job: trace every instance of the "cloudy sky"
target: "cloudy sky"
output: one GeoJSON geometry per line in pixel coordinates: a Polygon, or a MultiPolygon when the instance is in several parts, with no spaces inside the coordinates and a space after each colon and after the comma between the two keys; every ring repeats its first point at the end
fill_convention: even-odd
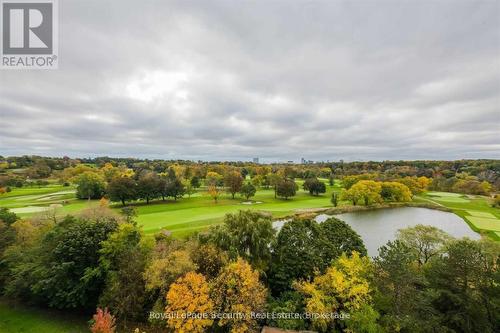
{"type": "Polygon", "coordinates": [[[205,1],[138,1],[60,0],[59,70],[28,71],[0,70],[0,155],[36,154],[54,156],[119,156],[216,160],[247,160],[257,156],[266,161],[298,160],[302,157],[315,160],[449,159],[470,158],[500,158],[500,1],[369,1],[205,1]]]}

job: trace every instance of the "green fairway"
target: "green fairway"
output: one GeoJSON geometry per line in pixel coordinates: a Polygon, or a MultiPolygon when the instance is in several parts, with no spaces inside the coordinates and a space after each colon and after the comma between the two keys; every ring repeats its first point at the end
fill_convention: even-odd
{"type": "Polygon", "coordinates": [[[490,218],[495,219],[495,216],[492,214],[488,212],[484,212],[471,210],[466,210],[466,211],[469,215],[477,217],[490,218]]]}
{"type": "Polygon", "coordinates": [[[232,213],[242,209],[260,210],[270,212],[274,217],[284,216],[301,209],[317,208],[330,206],[330,193],[315,197],[312,196],[307,192],[300,190],[294,198],[287,200],[274,198],[274,192],[271,190],[260,190],[253,199],[251,204],[243,204],[244,200],[240,198],[230,199],[225,196],[216,203],[207,196],[199,196],[183,199],[176,202],[172,201],[156,203],[151,205],[144,205],[138,206],[138,221],[143,227],[146,233],[153,233],[163,228],[172,232],[175,237],[183,236],[191,232],[205,228],[210,225],[222,222],[223,216],[228,213],[232,213]]]}
{"type": "MultiPolygon", "coordinates": [[[[147,234],[151,234],[163,229],[170,230],[175,237],[182,237],[197,230],[202,230],[213,224],[221,223],[225,214],[235,212],[242,209],[260,210],[269,212],[275,217],[285,216],[297,211],[331,206],[330,199],[332,191],[340,191],[341,186],[338,181],[332,186],[327,186],[327,193],[319,196],[312,196],[306,191],[302,190],[302,180],[296,180],[299,187],[296,196],[287,200],[275,198],[273,189],[260,189],[249,203],[239,195],[232,199],[229,194],[223,193],[216,204],[202,189],[190,197],[185,197],[178,200],[156,201],[148,205],[141,202],[136,204],[138,215],[137,220],[147,234]]],[[[14,188],[11,192],[0,197],[0,207],[6,207],[10,209],[21,217],[27,217],[38,214],[43,214],[48,209],[54,209],[60,215],[75,213],[89,207],[97,205],[97,201],[78,200],[74,196],[75,188],[56,185],[37,188],[14,188]]],[[[113,202],[112,209],[121,210],[121,204],[113,202]]]]}
{"type": "Polygon", "coordinates": [[[500,209],[492,207],[487,197],[481,196],[476,196],[470,195],[466,200],[462,194],[441,192],[428,192],[421,195],[417,198],[433,202],[454,210],[453,212],[463,218],[474,230],[488,234],[493,238],[499,240],[500,238],[497,231],[500,231],[500,209]]]}
{"type": "Polygon", "coordinates": [[[0,300],[0,333],[57,333],[85,333],[89,332],[87,322],[82,318],[73,318],[65,314],[64,316],[58,312],[35,309],[23,306],[7,303],[0,300]]]}
{"type": "MultiPolygon", "coordinates": [[[[185,197],[178,200],[156,201],[148,205],[142,202],[135,203],[138,214],[137,220],[147,234],[152,234],[164,229],[170,231],[174,237],[183,237],[193,232],[205,229],[211,225],[221,223],[225,214],[244,209],[267,211],[275,217],[282,217],[303,210],[327,207],[331,207],[330,199],[332,191],[341,191],[341,183],[337,180],[334,186],[327,186],[327,193],[319,196],[313,196],[301,189],[303,180],[296,180],[299,188],[296,196],[287,200],[275,198],[273,189],[260,189],[251,200],[251,204],[237,195],[234,200],[226,193],[222,194],[217,203],[209,197],[205,191],[201,190],[190,197],[185,197]]],[[[60,185],[51,185],[40,188],[15,188],[12,192],[4,194],[0,199],[0,207],[7,207],[23,218],[38,214],[43,214],[48,209],[56,209],[57,214],[62,215],[75,213],[89,207],[97,205],[97,201],[79,200],[75,198],[75,189],[71,187],[64,187],[60,185]]],[[[449,208],[464,219],[475,230],[488,232],[493,238],[498,236],[492,232],[500,230],[497,223],[500,219],[500,209],[490,207],[487,197],[477,196],[465,196],[461,194],[441,192],[429,192],[414,198],[418,201],[423,200],[430,201],[449,208]]],[[[122,208],[120,203],[113,203],[112,208],[118,211],[122,208]]],[[[344,202],[339,205],[349,205],[350,203],[344,202]]]]}
{"type": "Polygon", "coordinates": [[[50,185],[43,187],[33,187],[13,188],[11,192],[0,195],[0,207],[5,207],[11,209],[18,214],[29,214],[38,211],[42,211],[54,204],[69,204],[76,200],[75,195],[75,187],[65,187],[61,185],[50,185]],[[25,208],[29,206],[36,207],[41,207],[38,209],[24,210],[16,211],[16,209],[25,208]]]}
{"type": "Polygon", "coordinates": [[[470,221],[476,228],[486,230],[496,231],[500,231],[500,219],[492,218],[488,218],[472,216],[467,216],[466,219],[470,221]]]}

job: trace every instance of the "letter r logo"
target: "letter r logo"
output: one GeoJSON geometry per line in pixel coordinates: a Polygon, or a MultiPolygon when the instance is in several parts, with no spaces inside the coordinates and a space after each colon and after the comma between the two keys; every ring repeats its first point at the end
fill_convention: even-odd
{"type": "Polygon", "coordinates": [[[35,2],[30,3],[18,2],[2,2],[3,54],[52,54],[53,44],[53,3],[35,2]]]}

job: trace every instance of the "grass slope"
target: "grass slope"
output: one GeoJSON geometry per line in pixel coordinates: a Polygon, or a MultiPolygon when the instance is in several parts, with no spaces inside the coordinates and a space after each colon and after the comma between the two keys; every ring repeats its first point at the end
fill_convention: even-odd
{"type": "Polygon", "coordinates": [[[463,218],[471,227],[475,231],[489,235],[493,239],[500,240],[500,234],[496,231],[500,231],[500,209],[492,207],[490,203],[489,198],[482,196],[464,195],[455,193],[437,192],[428,192],[418,197],[421,199],[433,202],[454,210],[453,212],[463,218]]]}
{"type": "Polygon", "coordinates": [[[63,315],[57,312],[37,309],[10,303],[0,300],[0,333],[46,333],[89,333],[87,322],[83,319],[79,318],[71,318],[67,315],[63,315]]]}

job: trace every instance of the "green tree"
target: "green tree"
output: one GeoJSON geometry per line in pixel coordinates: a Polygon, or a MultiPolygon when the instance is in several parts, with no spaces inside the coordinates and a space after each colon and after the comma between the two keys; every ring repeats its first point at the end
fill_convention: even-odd
{"type": "Polygon", "coordinates": [[[332,192],[331,199],[332,200],[330,200],[333,206],[336,207],[338,206],[339,196],[340,195],[336,192],[332,192]]]}
{"type": "Polygon", "coordinates": [[[426,284],[423,274],[416,263],[417,259],[415,252],[401,241],[390,241],[379,249],[379,255],[374,260],[374,279],[373,283],[377,290],[375,301],[376,306],[384,315],[381,321],[383,325],[388,331],[417,332],[432,332],[434,329],[440,331],[439,318],[428,302],[427,293],[424,288],[426,284]]]}
{"type": "Polygon", "coordinates": [[[114,178],[109,182],[107,187],[106,192],[110,200],[115,201],[120,201],[124,207],[127,200],[128,201],[135,200],[137,196],[137,190],[135,181],[132,178],[119,176],[114,178]]]}
{"type": "Polygon", "coordinates": [[[404,229],[400,229],[397,234],[397,238],[410,248],[415,254],[418,261],[419,265],[424,265],[433,257],[441,253],[446,243],[450,241],[453,238],[445,232],[435,227],[420,224],[416,226],[404,229]]]}
{"type": "Polygon", "coordinates": [[[304,183],[303,186],[304,190],[309,191],[310,194],[313,195],[317,196],[321,193],[325,193],[326,191],[326,187],[324,183],[320,181],[316,178],[307,178],[304,183]]]}
{"type": "Polygon", "coordinates": [[[345,222],[334,217],[330,217],[319,225],[322,232],[322,237],[324,240],[322,243],[322,260],[325,266],[329,264],[334,260],[340,256],[344,252],[349,255],[354,251],[364,256],[367,256],[367,251],[361,237],[345,222]]]}
{"type": "Polygon", "coordinates": [[[344,222],[335,218],[330,218],[320,224],[311,219],[294,219],[285,223],[278,234],[277,238],[272,247],[272,259],[269,274],[269,283],[274,294],[290,289],[292,281],[314,277],[315,271],[324,272],[327,267],[343,253],[349,254],[356,252],[366,256],[366,249],[359,235],[348,225],[344,222]]]}
{"type": "Polygon", "coordinates": [[[292,180],[290,179],[284,179],[278,183],[276,189],[277,196],[284,198],[286,200],[291,197],[295,196],[298,188],[297,184],[292,180]]]}
{"type": "Polygon", "coordinates": [[[226,214],[223,225],[214,227],[210,231],[207,235],[201,235],[202,242],[208,242],[229,253],[232,258],[241,257],[247,260],[256,267],[262,270],[267,267],[270,259],[270,243],[274,240],[275,230],[272,226],[272,217],[263,213],[249,210],[245,211],[240,211],[235,214],[226,214]]]}
{"type": "Polygon", "coordinates": [[[253,184],[249,183],[245,183],[241,188],[240,192],[246,199],[247,200],[251,197],[253,197],[256,193],[256,188],[253,184]]]}
{"type": "Polygon", "coordinates": [[[82,199],[100,199],[104,195],[105,191],[105,183],[104,179],[101,175],[95,172],[87,171],[76,177],[75,182],[77,185],[76,194],[77,198],[82,199]]]}
{"type": "Polygon", "coordinates": [[[175,201],[184,195],[186,190],[182,182],[179,178],[175,177],[177,178],[172,179],[168,179],[165,185],[165,191],[167,195],[167,196],[172,197],[174,198],[174,202],[175,201]]]}
{"type": "Polygon", "coordinates": [[[18,216],[7,208],[3,207],[1,207],[0,210],[0,221],[5,223],[7,225],[11,225],[18,220],[18,216]]]}
{"type": "Polygon", "coordinates": [[[128,223],[122,223],[119,228],[107,238],[102,244],[99,260],[99,268],[94,271],[97,276],[102,275],[106,276],[106,282],[104,290],[100,297],[99,304],[112,308],[115,315],[126,323],[128,319],[137,320],[143,318],[146,296],[145,283],[143,275],[151,248],[151,243],[143,239],[142,232],[138,226],[128,223]]]}
{"type": "Polygon", "coordinates": [[[497,332],[500,328],[500,291],[498,266],[500,251],[500,245],[494,244],[492,248],[486,248],[485,244],[467,239],[451,241],[447,246],[445,253],[432,261],[430,267],[426,272],[431,287],[435,290],[432,304],[442,315],[441,324],[457,332],[497,332]]]}
{"type": "Polygon", "coordinates": [[[280,183],[282,180],[282,179],[278,174],[274,173],[268,173],[265,178],[267,183],[274,188],[274,196],[276,199],[277,195],[277,188],[280,183]]]}
{"type": "Polygon", "coordinates": [[[61,309],[66,308],[91,310],[95,308],[99,296],[104,288],[105,276],[85,275],[98,267],[99,253],[103,242],[118,226],[117,220],[108,217],[78,218],[68,216],[56,224],[42,225],[38,227],[29,223],[22,223],[22,228],[17,229],[18,244],[24,244],[20,247],[25,249],[16,255],[13,250],[19,251],[19,247],[13,247],[7,259],[11,274],[11,278],[6,288],[8,294],[12,296],[18,296],[61,309]]]}
{"type": "Polygon", "coordinates": [[[292,281],[313,276],[315,271],[324,265],[320,261],[322,251],[321,246],[322,231],[318,223],[313,220],[305,219],[294,219],[285,223],[279,232],[276,240],[272,247],[272,257],[269,275],[269,283],[274,294],[278,294],[291,288],[292,281]]]}
{"type": "Polygon", "coordinates": [[[137,185],[137,192],[140,199],[146,200],[146,203],[149,204],[150,200],[157,198],[160,195],[162,183],[160,179],[156,173],[152,172],[144,172],[139,178],[137,185]]]}
{"type": "Polygon", "coordinates": [[[243,183],[243,177],[242,177],[240,172],[236,171],[230,171],[232,172],[228,172],[224,178],[224,185],[229,193],[231,194],[232,198],[233,200],[235,195],[235,194],[239,192],[241,190],[243,183]]]}
{"type": "Polygon", "coordinates": [[[200,187],[201,185],[201,183],[199,177],[195,176],[193,176],[190,181],[191,184],[195,189],[200,187]]]}

